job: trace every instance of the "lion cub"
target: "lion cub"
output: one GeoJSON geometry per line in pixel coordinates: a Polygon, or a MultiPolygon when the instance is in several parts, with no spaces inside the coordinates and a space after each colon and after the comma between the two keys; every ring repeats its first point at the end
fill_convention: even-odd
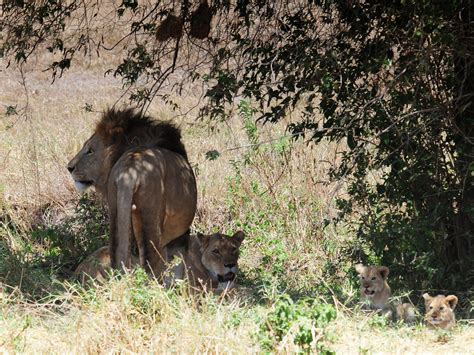
{"type": "MultiPolygon", "coordinates": [[[[84,285],[93,280],[103,282],[106,278],[111,269],[111,261],[110,257],[109,246],[105,246],[100,248],[93,253],[83,261],[79,265],[74,272],[74,276],[79,280],[82,285],[84,285]]],[[[134,266],[139,265],[139,257],[132,254],[131,264],[134,266]]]]}
{"type": "Polygon", "coordinates": [[[455,319],[454,310],[458,302],[458,298],[454,295],[447,295],[449,296],[440,295],[432,297],[428,293],[424,293],[423,297],[425,301],[425,305],[426,313],[424,319],[428,327],[436,329],[443,329],[448,330],[452,328],[455,324],[455,319]]]}
{"type": "Polygon", "coordinates": [[[169,250],[168,258],[177,257],[181,259],[181,268],[173,268],[174,279],[181,279],[188,278],[192,287],[211,288],[215,289],[232,286],[235,279],[238,267],[238,261],[240,246],[245,237],[243,231],[238,231],[232,236],[217,233],[209,235],[204,235],[199,233],[195,236],[188,236],[188,240],[187,247],[182,247],[169,250]]]}
{"type": "Polygon", "coordinates": [[[415,308],[409,303],[397,304],[395,305],[390,303],[391,290],[387,282],[387,278],[389,274],[389,268],[385,266],[365,266],[361,264],[357,264],[355,268],[359,276],[361,286],[360,290],[361,300],[365,302],[371,310],[378,310],[388,318],[391,318],[395,320],[401,319],[406,323],[412,323],[415,319],[415,308]]]}

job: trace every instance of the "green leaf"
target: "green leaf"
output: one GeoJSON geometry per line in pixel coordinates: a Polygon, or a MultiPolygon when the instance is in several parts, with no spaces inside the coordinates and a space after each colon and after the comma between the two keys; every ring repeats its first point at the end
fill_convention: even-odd
{"type": "Polygon", "coordinates": [[[211,150],[205,153],[206,160],[208,160],[212,161],[217,159],[221,154],[216,150],[211,150]]]}

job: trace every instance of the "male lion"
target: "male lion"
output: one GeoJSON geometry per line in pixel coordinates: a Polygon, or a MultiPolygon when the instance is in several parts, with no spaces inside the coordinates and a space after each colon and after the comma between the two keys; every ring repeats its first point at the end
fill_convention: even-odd
{"type": "Polygon", "coordinates": [[[361,286],[360,290],[361,298],[369,307],[371,309],[380,311],[385,316],[390,319],[392,318],[396,320],[398,319],[402,320],[406,323],[412,323],[415,319],[415,309],[410,303],[396,304],[391,304],[390,300],[391,294],[391,290],[387,282],[387,278],[389,273],[389,268],[385,266],[365,266],[361,264],[358,264],[354,267],[359,275],[361,286]]]}
{"type": "MultiPolygon", "coordinates": [[[[199,234],[195,236],[186,235],[183,243],[166,247],[169,263],[176,257],[180,260],[179,264],[175,266],[171,269],[172,275],[171,279],[168,279],[168,283],[188,277],[192,287],[203,288],[218,288],[223,285],[227,287],[231,285],[235,278],[238,266],[239,249],[244,237],[243,232],[239,231],[231,237],[223,234],[217,233],[210,235],[205,235],[199,234]]],[[[95,252],[79,265],[75,270],[75,274],[83,284],[92,279],[103,281],[111,267],[109,249],[108,247],[102,247],[95,252]]],[[[139,265],[139,259],[132,254],[132,266],[139,265]]]]}
{"type": "Polygon", "coordinates": [[[430,328],[439,329],[443,329],[448,330],[455,326],[455,319],[454,310],[458,302],[458,298],[454,295],[447,295],[449,296],[440,295],[433,297],[426,293],[423,296],[425,303],[426,313],[424,318],[426,323],[430,328]]]}
{"type": "Polygon", "coordinates": [[[131,268],[131,245],[136,241],[140,266],[145,267],[156,276],[160,277],[165,268],[166,252],[164,246],[187,231],[195,215],[197,198],[196,181],[181,139],[180,131],[170,123],[153,121],[151,118],[135,113],[133,109],[119,111],[113,110],[106,111],[96,126],[94,134],[86,141],[82,149],[69,163],[67,167],[73,178],[77,189],[83,191],[92,185],[105,198],[109,206],[110,228],[110,253],[111,265],[115,268],[131,268]]]}

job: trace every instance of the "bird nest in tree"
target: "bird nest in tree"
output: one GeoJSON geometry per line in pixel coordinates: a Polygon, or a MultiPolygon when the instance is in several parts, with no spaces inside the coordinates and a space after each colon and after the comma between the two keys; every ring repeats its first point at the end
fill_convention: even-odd
{"type": "Polygon", "coordinates": [[[206,1],[203,1],[199,6],[191,15],[190,22],[190,36],[199,39],[203,39],[208,37],[210,31],[211,25],[212,16],[213,16],[211,9],[206,1]]]}
{"type": "Polygon", "coordinates": [[[165,41],[171,38],[179,39],[183,33],[183,20],[179,17],[170,13],[161,23],[158,28],[156,32],[156,36],[157,40],[161,41],[165,41]]]}

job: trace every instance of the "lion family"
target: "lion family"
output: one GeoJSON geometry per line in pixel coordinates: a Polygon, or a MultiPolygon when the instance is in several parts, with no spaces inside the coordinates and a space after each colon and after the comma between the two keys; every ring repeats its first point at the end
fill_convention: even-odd
{"type": "MultiPolygon", "coordinates": [[[[87,279],[103,279],[110,268],[128,270],[135,266],[141,266],[166,284],[187,277],[192,287],[217,289],[222,284],[227,286],[234,281],[237,272],[239,249],[245,235],[240,230],[232,236],[217,233],[209,235],[189,235],[189,229],[196,213],[197,197],[196,180],[184,147],[179,129],[170,123],[157,121],[137,113],[133,109],[119,110],[112,109],[105,112],[97,124],[93,134],[67,166],[77,189],[82,192],[92,185],[108,204],[109,212],[110,239],[108,247],[100,248],[78,266],[75,273],[84,283],[87,279]],[[175,257],[179,261],[173,265],[175,257]]],[[[394,304],[390,302],[391,292],[387,282],[389,268],[382,266],[364,266],[359,264],[355,266],[360,278],[361,298],[372,309],[380,311],[389,318],[399,319],[409,323],[415,319],[415,310],[411,304],[394,304]]],[[[458,299],[455,295],[433,297],[426,293],[424,297],[426,308],[425,321],[430,327],[448,329],[455,325],[454,310],[458,299]]]]}

